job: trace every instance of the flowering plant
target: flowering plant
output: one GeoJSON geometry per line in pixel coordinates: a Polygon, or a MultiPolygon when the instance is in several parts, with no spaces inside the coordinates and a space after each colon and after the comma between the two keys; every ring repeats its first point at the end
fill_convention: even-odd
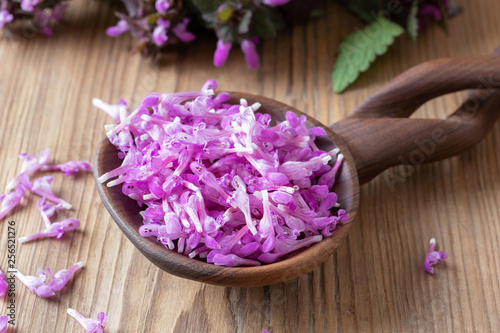
{"type": "MultiPolygon", "coordinates": [[[[174,46],[194,41],[201,28],[213,30],[217,38],[213,59],[214,66],[221,67],[226,62],[233,45],[239,45],[249,67],[253,69],[259,66],[257,46],[263,38],[276,38],[278,32],[288,24],[301,23],[312,17],[322,15],[321,6],[326,0],[307,1],[293,0],[98,0],[117,6],[117,24],[107,29],[107,34],[113,38],[128,33],[137,40],[134,51],[154,58],[174,46]]],[[[364,29],[358,30],[347,36],[340,46],[338,56],[333,73],[333,87],[336,92],[341,92],[358,77],[359,73],[367,70],[376,57],[383,54],[396,38],[406,32],[415,42],[419,31],[432,22],[438,22],[447,33],[447,18],[461,11],[451,0],[348,0],[337,0],[367,25],[364,29]]],[[[60,21],[68,0],[0,0],[0,27],[11,33],[16,24],[22,21],[28,21],[35,30],[47,35],[51,34],[50,24],[55,21],[60,21]]]]}

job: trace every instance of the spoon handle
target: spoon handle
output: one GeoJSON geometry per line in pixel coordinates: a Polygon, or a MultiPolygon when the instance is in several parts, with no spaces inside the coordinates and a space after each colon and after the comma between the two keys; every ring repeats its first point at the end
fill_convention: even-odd
{"type": "MultiPolygon", "coordinates": [[[[481,141],[492,128],[500,112],[500,55],[474,57],[440,59],[427,62],[414,67],[401,74],[364,102],[348,117],[332,125],[332,129],[344,140],[353,156],[361,184],[368,182],[387,168],[398,165],[416,165],[448,158],[464,151],[481,141]],[[423,104],[433,98],[464,89],[475,89],[458,109],[446,119],[411,119],[407,118],[423,104]]],[[[390,182],[397,183],[413,172],[411,167],[399,173],[386,174],[390,182]]]]}

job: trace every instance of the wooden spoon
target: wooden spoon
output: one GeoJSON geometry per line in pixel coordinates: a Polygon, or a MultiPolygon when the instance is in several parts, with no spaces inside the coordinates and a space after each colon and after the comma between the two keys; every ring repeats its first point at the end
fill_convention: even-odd
{"type": "MultiPolygon", "coordinates": [[[[151,239],[140,236],[137,229],[143,224],[139,206],[135,201],[122,194],[120,186],[108,187],[97,181],[98,176],[119,166],[122,161],[118,159],[116,148],[106,139],[102,141],[95,156],[94,173],[98,191],[105,206],[119,227],[130,240],[150,261],[163,270],[178,276],[206,283],[227,286],[258,286],[278,283],[307,273],[327,259],[336,250],[346,237],[356,217],[359,203],[359,185],[367,182],[389,167],[402,164],[420,164],[443,159],[458,154],[479,142],[492,127],[500,111],[500,72],[500,57],[486,56],[482,57],[441,59],[421,64],[400,75],[363,103],[349,117],[334,124],[331,129],[308,116],[308,126],[321,126],[327,133],[329,137],[317,141],[317,146],[325,151],[338,147],[345,157],[334,190],[338,195],[338,201],[350,217],[349,223],[337,227],[332,236],[310,247],[296,252],[275,263],[256,267],[220,267],[165,249],[163,245],[151,239]],[[483,90],[475,90],[457,111],[446,119],[411,119],[407,118],[421,105],[432,98],[455,91],[474,88],[483,90]]],[[[258,102],[263,105],[259,112],[268,113],[276,120],[282,121],[286,111],[292,111],[299,115],[304,114],[292,107],[268,98],[242,93],[234,92],[230,94],[235,104],[242,97],[251,103],[258,102]]]]}

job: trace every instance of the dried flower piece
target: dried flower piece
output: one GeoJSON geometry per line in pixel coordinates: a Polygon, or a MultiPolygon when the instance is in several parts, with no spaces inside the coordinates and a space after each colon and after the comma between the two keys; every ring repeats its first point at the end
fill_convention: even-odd
{"type": "Polygon", "coordinates": [[[83,328],[87,330],[88,333],[103,333],[105,328],[104,324],[108,317],[104,312],[98,313],[97,319],[87,318],[82,315],[75,310],[68,307],[67,313],[78,321],[83,328]]]}
{"type": "Polygon", "coordinates": [[[68,269],[64,269],[59,271],[54,274],[52,272],[48,267],[47,269],[49,273],[53,278],[49,283],[48,285],[53,291],[62,289],[68,282],[69,280],[76,272],[77,271],[83,267],[83,262],[78,262],[68,269]]]}
{"type": "Polygon", "coordinates": [[[26,276],[21,273],[22,272],[16,271],[15,276],[33,292],[39,296],[44,298],[54,296],[55,294],[46,283],[46,273],[42,269],[38,269],[37,273],[38,277],[34,276],[26,276]]]}
{"type": "Polygon", "coordinates": [[[41,231],[31,235],[19,238],[19,243],[24,243],[38,239],[43,238],[54,238],[59,239],[63,236],[66,231],[71,231],[77,229],[80,225],[80,221],[76,219],[72,218],[68,218],[61,221],[52,223],[46,228],[41,231]]]}
{"type": "Polygon", "coordinates": [[[8,284],[6,280],[5,276],[1,270],[0,271],[0,297],[4,295],[7,292],[8,288],[8,284]]]}
{"type": "Polygon", "coordinates": [[[0,214],[0,221],[12,210],[18,205],[19,205],[25,193],[25,188],[21,185],[16,185],[14,191],[9,192],[5,194],[0,195],[0,201],[1,205],[0,214]]]}
{"type": "Polygon", "coordinates": [[[437,265],[440,261],[440,260],[444,261],[448,258],[448,254],[447,254],[442,251],[438,251],[440,252],[435,251],[436,243],[436,241],[433,237],[430,241],[428,253],[427,253],[424,264],[424,268],[428,273],[433,274],[434,274],[434,270],[433,265],[437,265]]]}

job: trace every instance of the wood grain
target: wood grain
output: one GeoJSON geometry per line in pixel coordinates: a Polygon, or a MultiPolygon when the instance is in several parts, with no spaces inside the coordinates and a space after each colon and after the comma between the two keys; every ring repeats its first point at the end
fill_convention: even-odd
{"type": "MultiPolygon", "coordinates": [[[[226,288],[201,284],[164,273],[143,257],[118,229],[100,201],[90,174],[73,178],[55,174],[54,191],[74,205],[75,209],[58,217],[76,217],[82,221],[82,229],[57,241],[46,240],[17,246],[17,268],[24,273],[33,275],[38,267],[65,268],[80,260],[87,265],[54,300],[42,300],[16,282],[16,327],[9,332],[82,332],[81,327],[65,313],[69,306],[93,318],[102,310],[109,314],[107,332],[260,332],[263,327],[273,332],[391,331],[400,332],[420,331],[495,332],[500,330],[500,256],[496,253],[500,243],[500,129],[498,122],[485,140],[468,152],[444,161],[408,169],[402,166],[387,171],[362,188],[358,220],[345,242],[330,259],[311,273],[281,284],[255,288],[226,288]],[[450,254],[449,261],[436,267],[436,276],[425,274],[422,266],[430,237],[436,237],[439,247],[450,254]],[[393,188],[388,186],[386,177],[392,173],[408,174],[393,188]]],[[[326,124],[345,118],[365,99],[402,71],[426,60],[442,57],[488,55],[497,47],[500,34],[500,3],[492,0],[479,1],[457,0],[466,9],[462,15],[450,21],[450,36],[446,37],[436,26],[422,32],[417,47],[405,36],[343,95],[333,94],[330,79],[336,49],[342,37],[360,24],[334,4],[329,4],[327,17],[281,34],[277,40],[264,42],[260,47],[262,67],[256,71],[247,70],[242,55],[235,49],[225,67],[220,70],[211,66],[214,39],[206,38],[177,53],[169,53],[158,66],[126,53],[133,44],[127,37],[114,40],[105,37],[104,29],[115,22],[107,6],[89,1],[76,0],[68,10],[67,23],[51,38],[37,37],[27,42],[13,42],[0,37],[0,102],[0,186],[15,175],[21,164],[16,156],[20,152],[38,153],[47,147],[52,150],[51,161],[84,160],[90,161],[104,133],[103,126],[111,120],[91,106],[91,98],[98,97],[111,102],[123,97],[134,106],[150,91],[178,91],[198,89],[203,81],[214,77],[222,89],[260,94],[294,106],[326,124]]],[[[15,221],[18,237],[38,231],[43,225],[36,208],[37,198],[29,197],[8,219],[15,221]]],[[[413,117],[443,118],[460,105],[465,93],[446,96],[425,104],[413,117]]],[[[0,224],[0,267],[6,271],[7,223],[0,224]]],[[[7,303],[4,297],[0,311],[5,314],[7,303]]]]}

